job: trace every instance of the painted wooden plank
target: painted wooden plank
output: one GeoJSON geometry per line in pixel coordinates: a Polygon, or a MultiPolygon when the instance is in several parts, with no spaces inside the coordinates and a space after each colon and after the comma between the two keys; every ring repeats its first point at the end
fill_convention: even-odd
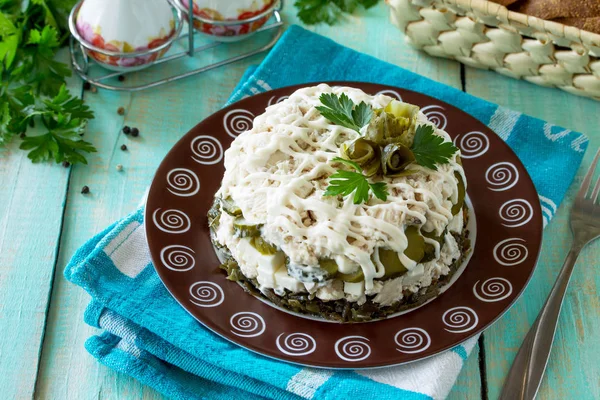
{"type": "MultiPolygon", "coordinates": [[[[466,72],[466,88],[468,92],[512,109],[526,113],[564,127],[586,133],[590,139],[590,146],[576,180],[554,219],[545,230],[542,253],[534,276],[523,296],[501,320],[486,332],[485,354],[488,374],[489,398],[494,399],[498,397],[506,374],[521,343],[543,304],[563,263],[571,242],[568,219],[574,196],[593,155],[600,145],[599,113],[600,103],[581,98],[553,89],[543,88],[521,81],[513,80],[494,73],[469,68],[466,72]]],[[[600,275],[595,272],[600,258],[600,243],[595,243],[584,251],[575,270],[563,308],[554,348],[538,398],[543,399],[600,399],[600,386],[597,379],[600,374],[600,329],[598,323],[600,316],[600,303],[598,299],[600,288],[600,275]]]]}
{"type": "MultiPolygon", "coordinates": [[[[30,398],[33,394],[46,318],[47,308],[58,247],[69,170],[54,164],[33,165],[24,151],[18,149],[18,139],[9,146],[0,150],[0,245],[0,323],[3,338],[0,342],[0,387],[3,398],[30,398]]],[[[81,82],[70,78],[68,87],[75,95],[81,91],[81,82]]],[[[66,60],[68,55],[64,51],[59,59],[66,60]]]]}
{"type": "MultiPolygon", "coordinates": [[[[68,193],[68,200],[49,318],[36,394],[37,398],[105,398],[138,397],[161,398],[158,394],[131,379],[118,374],[98,364],[83,348],[83,342],[96,331],[82,323],[82,315],[89,297],[80,289],[66,282],[62,276],[62,270],[70,257],[83,242],[104,227],[135,208],[152,177],[157,166],[171,146],[189,129],[199,121],[222,106],[247,66],[261,62],[261,56],[161,88],[132,95],[100,91],[96,94],[86,93],[86,101],[97,112],[97,119],[89,124],[87,136],[99,147],[99,153],[93,156],[89,167],[74,167],[68,193]],[[142,133],[138,139],[125,138],[119,131],[124,124],[138,127],[142,133]],[[79,192],[82,185],[89,185],[91,194],[83,197],[79,192]],[[116,109],[123,105],[127,111],[124,117],[117,116],[116,109]],[[124,165],[124,172],[118,173],[115,168],[118,163],[124,165]],[[122,153],[119,148],[123,142],[130,150],[122,153]]],[[[460,88],[460,71],[458,65],[447,61],[425,57],[406,46],[398,31],[387,22],[387,11],[382,3],[378,8],[356,17],[351,17],[343,24],[335,27],[319,26],[311,29],[356,49],[460,88]]],[[[473,354],[458,381],[451,398],[476,398],[480,390],[477,356],[473,354]]],[[[297,22],[291,2],[286,2],[285,17],[288,22],[297,22]]],[[[219,51],[206,57],[218,57],[219,51]]]]}

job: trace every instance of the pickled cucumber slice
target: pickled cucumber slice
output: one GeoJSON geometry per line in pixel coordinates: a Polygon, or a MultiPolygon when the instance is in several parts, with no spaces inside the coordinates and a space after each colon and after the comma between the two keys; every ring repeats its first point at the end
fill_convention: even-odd
{"type": "Polygon", "coordinates": [[[418,262],[423,258],[425,249],[425,243],[424,238],[420,235],[419,230],[417,226],[408,226],[405,231],[405,235],[407,236],[408,243],[408,247],[405,249],[404,254],[413,261],[418,262]]]}
{"type": "Polygon", "coordinates": [[[399,176],[406,168],[409,165],[415,161],[415,156],[409,148],[400,144],[394,143],[386,146],[382,149],[381,162],[382,170],[384,175],[392,177],[399,176]]]}
{"type": "Polygon", "coordinates": [[[324,270],[331,276],[335,275],[336,274],[338,270],[338,266],[336,262],[334,260],[330,259],[321,259],[323,260],[319,260],[319,267],[324,270]]]}
{"type": "Polygon", "coordinates": [[[396,100],[393,100],[389,103],[388,103],[384,109],[384,111],[393,115],[397,118],[407,118],[411,119],[416,118],[417,113],[418,115],[419,108],[418,106],[396,100]]]}
{"type": "Polygon", "coordinates": [[[379,260],[384,267],[385,271],[383,278],[384,279],[394,278],[402,275],[408,271],[404,265],[401,262],[396,251],[388,249],[380,248],[379,247],[378,252],[379,260]]]}
{"type": "Polygon", "coordinates": [[[356,162],[362,169],[364,174],[369,177],[375,175],[379,171],[380,165],[380,147],[374,142],[361,138],[359,138],[350,144],[343,144],[341,150],[341,154],[343,158],[356,162]]]}
{"type": "Polygon", "coordinates": [[[346,282],[352,283],[356,283],[360,282],[364,280],[364,275],[363,271],[361,267],[359,267],[355,272],[347,274],[339,273],[336,276],[336,278],[340,279],[346,282]]]}
{"type": "Polygon", "coordinates": [[[278,250],[275,246],[267,242],[260,236],[255,236],[250,239],[250,244],[258,251],[263,255],[271,255],[275,254],[278,250]]]}
{"type": "MultiPolygon", "coordinates": [[[[396,251],[389,249],[379,248],[378,251],[379,260],[384,267],[385,271],[383,279],[394,278],[402,275],[408,271],[408,270],[402,263],[396,251]]],[[[408,245],[404,252],[407,257],[416,262],[421,262],[425,255],[426,245],[424,238],[420,234],[418,228],[415,226],[410,226],[406,228],[405,233],[407,237],[408,245]]]]}
{"type": "Polygon", "coordinates": [[[466,193],[465,183],[464,182],[461,175],[457,172],[455,170],[454,175],[455,177],[458,181],[458,198],[457,203],[453,205],[451,211],[453,215],[457,215],[459,213],[463,206],[466,193]]]}
{"type": "Polygon", "coordinates": [[[249,237],[253,237],[260,236],[260,230],[262,226],[260,225],[252,224],[248,222],[242,217],[238,217],[234,220],[233,225],[234,229],[241,238],[249,237]]]}
{"type": "Polygon", "coordinates": [[[221,199],[222,209],[230,215],[235,217],[237,216],[241,216],[242,212],[240,208],[236,206],[231,197],[228,197],[224,199],[221,199]]]}
{"type": "Polygon", "coordinates": [[[215,198],[213,204],[207,214],[209,228],[211,228],[211,230],[215,230],[218,228],[221,214],[219,207],[220,200],[217,198],[215,198]]]}
{"type": "MultiPolygon", "coordinates": [[[[433,244],[425,242],[425,253],[423,258],[421,261],[422,263],[434,260],[436,256],[435,251],[435,247],[433,244]]],[[[421,233],[424,237],[435,240],[439,243],[440,247],[444,245],[444,238],[447,232],[447,228],[440,236],[436,236],[434,231],[430,232],[421,231],[421,233]]]]}

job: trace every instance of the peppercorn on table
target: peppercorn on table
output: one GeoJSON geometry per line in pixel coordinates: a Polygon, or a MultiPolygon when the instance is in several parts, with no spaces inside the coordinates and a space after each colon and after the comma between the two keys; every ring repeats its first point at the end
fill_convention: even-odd
{"type": "MultiPolygon", "coordinates": [[[[144,92],[128,93],[83,90],[84,85],[77,77],[70,80],[70,90],[83,96],[97,117],[89,123],[85,136],[99,151],[89,156],[87,166],[34,165],[15,146],[0,150],[0,329],[4,336],[0,343],[0,387],[3,398],[75,399],[164,398],[159,393],[98,363],[84,349],[83,343],[95,330],[84,323],[82,316],[89,299],[83,290],[67,282],[63,276],[64,267],[77,248],[99,231],[136,208],[161,160],[178,139],[198,122],[223,106],[248,65],[260,63],[263,54],[232,65],[144,92]],[[123,126],[131,127],[127,136],[123,132],[123,126]]],[[[388,22],[387,9],[382,1],[377,7],[348,17],[334,28],[324,25],[309,28],[345,45],[496,103],[587,134],[591,142],[582,167],[565,200],[546,230],[539,267],[525,293],[505,316],[483,334],[460,375],[449,398],[496,399],[513,358],[548,294],[570,245],[568,215],[576,191],[596,149],[600,146],[599,107],[597,102],[464,66],[452,61],[432,58],[409,47],[394,26],[388,22]]],[[[566,297],[553,352],[539,395],[539,399],[600,398],[600,363],[600,309],[598,298],[600,279],[594,269],[600,256],[600,242],[596,242],[583,252],[566,297]]],[[[243,42],[206,53],[207,62],[232,54],[247,45],[243,42]]],[[[298,23],[292,2],[287,2],[283,14],[287,24],[298,23]]]]}

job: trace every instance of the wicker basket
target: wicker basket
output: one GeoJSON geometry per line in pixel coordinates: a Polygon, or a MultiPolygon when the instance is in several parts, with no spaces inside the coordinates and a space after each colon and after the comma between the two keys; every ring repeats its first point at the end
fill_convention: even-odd
{"type": "Polygon", "coordinates": [[[431,55],[455,59],[469,66],[494,70],[505,75],[544,86],[557,87],[570,93],[600,100],[600,35],[561,24],[510,11],[503,6],[484,0],[385,0],[391,8],[391,21],[404,32],[409,43],[431,55]]]}

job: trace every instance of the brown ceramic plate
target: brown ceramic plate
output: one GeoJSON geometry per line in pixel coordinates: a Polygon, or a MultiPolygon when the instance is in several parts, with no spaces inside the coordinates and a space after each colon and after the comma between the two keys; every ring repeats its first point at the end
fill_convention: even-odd
{"type": "Polygon", "coordinates": [[[427,357],[457,345],[486,328],[503,314],[520,295],[534,271],[542,240],[542,215],[536,190],[524,167],[509,147],[492,131],[473,117],[452,106],[425,95],[389,86],[352,82],[334,82],[329,84],[357,87],[370,94],[384,93],[420,106],[430,119],[448,132],[460,149],[468,183],[468,192],[477,221],[476,241],[470,261],[460,276],[446,291],[430,303],[399,316],[369,323],[338,324],[291,314],[277,309],[245,292],[238,284],[225,279],[209,237],[207,214],[224,173],[223,154],[237,134],[250,128],[253,116],[263,113],[267,106],[284,98],[304,85],[283,88],[246,98],[210,116],[195,127],[178,142],[160,165],[152,184],[146,205],[146,233],[155,267],[166,288],[187,311],[208,328],[232,342],[263,355],[309,366],[335,368],[363,368],[395,365],[427,357]]]}

